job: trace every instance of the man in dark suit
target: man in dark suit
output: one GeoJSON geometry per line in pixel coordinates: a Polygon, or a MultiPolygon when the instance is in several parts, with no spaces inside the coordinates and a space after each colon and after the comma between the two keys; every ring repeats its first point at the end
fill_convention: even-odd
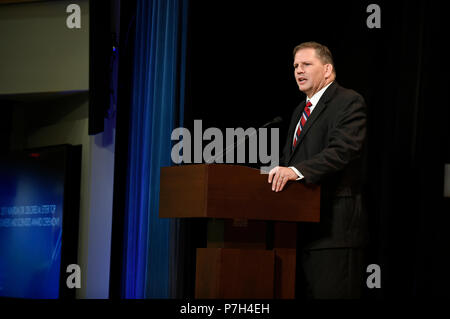
{"type": "Polygon", "coordinates": [[[297,246],[297,296],[312,298],[360,298],[364,280],[363,248],[367,241],[367,222],[362,197],[363,165],[366,131],[366,107],[363,97],[356,92],[342,87],[335,81],[336,75],[331,53],[327,47],[315,42],[306,42],[294,48],[294,75],[300,90],[306,94],[306,101],[302,101],[294,111],[279,166],[271,170],[268,179],[273,191],[280,192],[289,180],[321,185],[321,216],[320,223],[312,224],[299,224],[297,246]]]}

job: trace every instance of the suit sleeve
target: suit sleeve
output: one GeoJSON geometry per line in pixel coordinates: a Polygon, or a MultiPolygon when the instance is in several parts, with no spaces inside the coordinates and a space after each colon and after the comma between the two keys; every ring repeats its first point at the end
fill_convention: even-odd
{"type": "Polygon", "coordinates": [[[324,178],[331,174],[339,171],[345,168],[351,161],[360,156],[365,138],[366,134],[366,127],[367,115],[366,106],[364,100],[359,94],[355,94],[354,98],[348,103],[341,108],[337,114],[334,126],[329,133],[328,144],[323,150],[307,160],[301,162],[294,165],[303,175],[307,183],[319,183],[324,178]]]}

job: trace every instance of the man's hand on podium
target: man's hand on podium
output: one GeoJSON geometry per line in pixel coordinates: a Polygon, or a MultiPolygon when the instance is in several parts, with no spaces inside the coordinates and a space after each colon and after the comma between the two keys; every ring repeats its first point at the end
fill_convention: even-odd
{"type": "Polygon", "coordinates": [[[274,168],[269,172],[268,181],[270,183],[272,183],[272,190],[276,192],[282,191],[284,187],[289,180],[293,180],[294,181],[298,179],[298,175],[291,168],[278,166],[274,168]]]}

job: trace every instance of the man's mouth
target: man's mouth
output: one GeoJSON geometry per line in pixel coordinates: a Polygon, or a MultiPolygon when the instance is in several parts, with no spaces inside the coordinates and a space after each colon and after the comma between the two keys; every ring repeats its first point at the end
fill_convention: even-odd
{"type": "Polygon", "coordinates": [[[297,79],[297,80],[299,84],[303,84],[308,80],[306,78],[301,77],[297,79]]]}

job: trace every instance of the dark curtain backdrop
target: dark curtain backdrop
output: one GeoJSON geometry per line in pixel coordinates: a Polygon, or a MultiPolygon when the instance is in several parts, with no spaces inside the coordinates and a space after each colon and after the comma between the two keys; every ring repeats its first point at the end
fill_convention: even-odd
{"type": "MultiPolygon", "coordinates": [[[[444,163],[449,161],[449,106],[446,98],[448,69],[447,57],[444,48],[447,32],[445,17],[449,5],[439,1],[399,2],[376,1],[381,8],[381,29],[369,29],[366,25],[368,1],[290,2],[192,1],[189,22],[187,99],[185,110],[185,126],[192,128],[194,119],[203,119],[203,127],[257,127],[279,114],[285,119],[281,129],[280,141],[284,143],[288,122],[294,108],[304,96],[299,92],[293,77],[292,60],[292,48],[301,42],[313,40],[327,45],[334,55],[338,81],[342,86],[356,90],[365,97],[369,110],[367,200],[370,217],[370,242],[368,262],[381,265],[382,289],[366,290],[367,298],[387,298],[446,295],[447,278],[446,271],[450,265],[447,261],[446,233],[449,222],[450,203],[443,198],[444,163]]],[[[189,221],[184,225],[187,239],[186,251],[194,251],[194,246],[202,242],[204,225],[197,221],[189,221]]],[[[181,291],[188,296],[193,295],[193,280],[186,277],[181,291]]],[[[194,274],[194,261],[185,259],[185,273],[194,274]]]]}

